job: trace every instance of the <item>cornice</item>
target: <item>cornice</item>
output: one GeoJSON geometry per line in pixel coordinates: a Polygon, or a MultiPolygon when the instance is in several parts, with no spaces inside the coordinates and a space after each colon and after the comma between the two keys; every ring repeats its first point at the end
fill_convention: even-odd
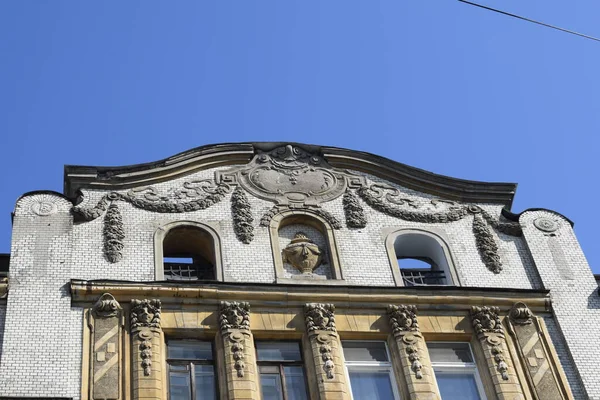
{"type": "Polygon", "coordinates": [[[257,142],[255,143],[231,143],[207,145],[190,150],[159,161],[128,166],[110,167],[79,166],[71,165],[65,166],[64,181],[64,191],[66,196],[73,199],[77,196],[79,189],[118,190],[150,185],[183,176],[197,171],[216,167],[248,163],[257,152],[270,150],[290,144],[297,146],[309,152],[322,155],[332,166],[341,169],[349,169],[371,174],[411,189],[456,201],[472,203],[491,203],[500,204],[510,208],[515,194],[517,185],[513,183],[492,183],[459,179],[436,174],[369,153],[334,147],[284,142],[257,142]]]}
{"type": "Polygon", "coordinates": [[[542,313],[551,311],[551,302],[548,290],[454,287],[436,286],[403,288],[395,287],[292,285],[217,283],[145,282],[96,280],[92,281],[78,280],[71,280],[70,289],[73,303],[78,304],[94,303],[103,293],[109,293],[121,302],[126,302],[133,298],[159,298],[165,304],[217,304],[221,301],[249,301],[255,306],[280,307],[300,307],[308,301],[334,303],[339,307],[355,309],[387,307],[388,304],[415,304],[422,310],[445,311],[469,311],[473,305],[494,305],[507,312],[517,302],[525,302],[533,312],[542,313]]]}

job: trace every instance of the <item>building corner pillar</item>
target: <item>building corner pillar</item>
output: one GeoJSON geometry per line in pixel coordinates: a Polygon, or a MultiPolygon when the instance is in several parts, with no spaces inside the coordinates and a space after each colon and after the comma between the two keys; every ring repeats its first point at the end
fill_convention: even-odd
{"type": "Polygon", "coordinates": [[[259,380],[256,362],[253,336],[250,330],[250,305],[246,302],[221,302],[219,314],[219,324],[221,335],[217,344],[224,355],[225,364],[226,398],[232,400],[260,400],[260,391],[258,385],[259,380]]]}
{"type": "Polygon", "coordinates": [[[310,303],[305,305],[304,311],[308,342],[309,342],[316,374],[319,397],[320,400],[343,400],[350,399],[350,395],[344,370],[344,365],[340,340],[335,327],[335,308],[333,304],[324,304],[310,303]]]}
{"type": "Polygon", "coordinates": [[[162,354],[162,334],[160,325],[161,307],[160,300],[135,300],[131,301],[131,320],[132,354],[133,363],[132,368],[132,381],[133,399],[162,399],[164,391],[163,380],[164,376],[162,354]]]}

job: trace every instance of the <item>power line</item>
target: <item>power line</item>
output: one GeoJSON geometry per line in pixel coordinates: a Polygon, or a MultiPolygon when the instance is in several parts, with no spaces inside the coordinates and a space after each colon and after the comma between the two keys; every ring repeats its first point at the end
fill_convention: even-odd
{"type": "Polygon", "coordinates": [[[484,9],[499,13],[508,16],[529,22],[540,25],[571,34],[585,38],[600,42],[600,39],[569,30],[545,23],[527,18],[514,14],[493,8],[483,5],[475,3],[465,0],[458,0],[458,1],[484,9]]]}

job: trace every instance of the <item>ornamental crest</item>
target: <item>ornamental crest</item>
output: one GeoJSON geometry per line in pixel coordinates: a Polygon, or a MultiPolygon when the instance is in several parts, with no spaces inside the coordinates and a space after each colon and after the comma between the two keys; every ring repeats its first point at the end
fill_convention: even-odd
{"type": "Polygon", "coordinates": [[[418,332],[419,330],[416,313],[417,309],[415,305],[388,305],[387,311],[393,333],[408,332],[418,332]]]}
{"type": "Polygon", "coordinates": [[[472,323],[476,334],[478,335],[486,333],[503,333],[503,329],[499,315],[499,307],[489,307],[485,306],[481,307],[474,306],[471,310],[472,323]]]}
{"type": "Polygon", "coordinates": [[[358,187],[365,184],[365,177],[356,176],[344,171],[334,169],[320,156],[309,152],[299,147],[290,144],[270,151],[257,154],[247,165],[216,173],[216,182],[227,184],[238,184],[256,197],[282,204],[294,204],[312,206],[335,199],[343,194],[347,187],[358,187]]]}
{"type": "Polygon", "coordinates": [[[161,301],[157,299],[149,300],[139,300],[133,299],[131,302],[131,326],[132,330],[138,328],[146,327],[147,328],[160,328],[161,301]]]}
{"type": "Polygon", "coordinates": [[[335,308],[333,304],[324,304],[310,303],[305,305],[304,314],[305,312],[305,320],[308,332],[320,330],[325,331],[336,331],[335,320],[335,316],[334,314],[335,308]]]}
{"type": "Polygon", "coordinates": [[[230,329],[249,330],[250,328],[249,314],[250,310],[250,306],[248,302],[222,302],[219,318],[220,327],[222,332],[230,329]]]}
{"type": "Polygon", "coordinates": [[[283,250],[283,262],[289,263],[304,274],[310,274],[323,262],[323,252],[319,247],[302,232],[297,232],[291,242],[283,250]]]}
{"type": "Polygon", "coordinates": [[[93,306],[92,311],[95,316],[99,318],[107,318],[114,317],[118,315],[121,309],[120,305],[112,295],[108,293],[106,293],[101,296],[93,306]]]}

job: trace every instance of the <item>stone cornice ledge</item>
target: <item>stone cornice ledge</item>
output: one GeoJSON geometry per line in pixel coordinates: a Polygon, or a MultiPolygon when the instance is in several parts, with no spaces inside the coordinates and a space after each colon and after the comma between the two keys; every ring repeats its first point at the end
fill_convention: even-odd
{"type": "Polygon", "coordinates": [[[71,280],[70,289],[73,303],[82,306],[90,305],[105,293],[110,293],[120,302],[127,302],[133,298],[160,298],[165,307],[171,304],[217,304],[221,301],[249,301],[253,306],[282,307],[302,307],[307,301],[333,303],[338,307],[351,309],[384,308],[391,304],[417,304],[420,310],[443,311],[469,311],[472,306],[493,305],[504,311],[509,311],[515,302],[525,302],[534,313],[546,313],[551,311],[551,302],[548,290],[448,287],[439,286],[406,288],[394,287],[324,286],[322,291],[317,286],[293,285],[218,283],[203,283],[185,284],[169,282],[141,282],[98,280],[93,281],[71,280]]]}

